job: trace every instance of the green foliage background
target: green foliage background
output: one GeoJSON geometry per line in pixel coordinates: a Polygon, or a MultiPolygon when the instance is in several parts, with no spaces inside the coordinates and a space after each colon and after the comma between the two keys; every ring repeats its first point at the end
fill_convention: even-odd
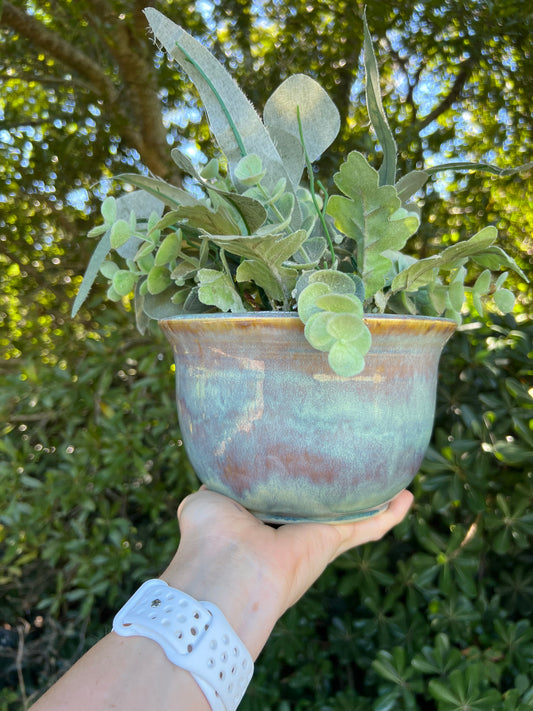
{"type": "MultiPolygon", "coordinates": [[[[93,224],[103,178],[130,169],[150,170],[179,181],[168,159],[170,145],[194,145],[209,155],[207,130],[200,112],[183,112],[197,101],[189,84],[155,52],[139,18],[143,3],[123,0],[66,0],[61,3],[4,0],[0,7],[0,166],[3,182],[0,207],[0,710],[22,709],[109,628],[113,613],[141,581],[160,572],[177,545],[176,504],[198,485],[178,439],[171,355],[157,329],[141,338],[134,329],[127,299],[122,308],[110,308],[97,287],[80,317],[70,321],[70,306],[94,243],[81,238],[93,224]],[[73,202],[71,189],[89,190],[83,211],[73,202]]],[[[531,285],[517,284],[520,300],[515,317],[469,324],[450,341],[443,358],[434,439],[413,488],[417,501],[408,519],[384,540],[344,555],[279,623],[260,660],[242,709],[381,711],[392,709],[515,711],[533,708],[533,559],[533,482],[531,285]]],[[[533,72],[530,44],[533,19],[521,0],[403,3],[368,1],[367,16],[377,42],[387,109],[398,132],[402,172],[438,156],[488,160],[506,168],[531,159],[533,72]]],[[[330,174],[341,153],[356,148],[378,159],[362,116],[360,57],[362,3],[219,0],[205,16],[195,2],[160,2],[157,7],[201,38],[224,60],[258,108],[288,72],[309,72],[326,87],[343,116],[342,136],[318,167],[321,176],[330,174]]],[[[437,245],[450,244],[489,223],[498,226],[504,246],[531,275],[533,209],[530,175],[503,179],[460,174],[420,196],[425,226],[411,248],[424,257],[437,245]],[[453,191],[450,213],[442,202],[447,189],[453,191]]]]}

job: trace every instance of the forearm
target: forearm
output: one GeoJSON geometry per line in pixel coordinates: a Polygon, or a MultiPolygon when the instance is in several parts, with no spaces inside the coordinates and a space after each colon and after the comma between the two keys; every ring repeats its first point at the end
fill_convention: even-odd
{"type": "MultiPolygon", "coordinates": [[[[189,711],[209,711],[210,707],[203,693],[190,674],[171,663],[157,643],[141,636],[123,637],[111,632],[95,646],[31,709],[37,711],[60,711],[74,708],[78,711],[145,711],[153,708],[162,711],[181,709],[189,711]]],[[[264,578],[259,566],[248,560],[234,544],[214,541],[211,546],[203,546],[201,554],[189,545],[180,549],[161,578],[170,585],[201,601],[213,602],[221,611],[255,660],[268,638],[281,612],[275,593],[269,594],[269,581],[264,578]]]]}
{"type": "Polygon", "coordinates": [[[112,632],[105,637],[96,645],[75,665],[32,707],[32,711],[111,711],[145,711],[149,709],[168,710],[209,711],[210,707],[199,687],[189,673],[173,665],[166,658],[161,648],[154,642],[143,637],[121,637],[112,632]]]}

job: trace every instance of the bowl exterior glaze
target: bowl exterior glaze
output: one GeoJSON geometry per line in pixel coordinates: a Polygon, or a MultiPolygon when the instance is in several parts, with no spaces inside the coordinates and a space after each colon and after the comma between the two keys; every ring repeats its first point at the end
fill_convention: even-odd
{"type": "Polygon", "coordinates": [[[455,329],[454,321],[415,316],[369,315],[365,320],[372,333],[372,347],[365,359],[367,365],[361,374],[348,378],[335,375],[328,365],[327,354],[314,350],[305,340],[302,323],[296,314],[261,313],[255,314],[209,314],[180,316],[158,322],[175,351],[177,405],[181,434],[189,459],[201,481],[214,490],[233,498],[263,520],[273,522],[310,521],[336,522],[353,520],[379,512],[402,489],[408,485],[417,472],[429,442],[433,425],[439,357],[444,345],[455,329]]]}

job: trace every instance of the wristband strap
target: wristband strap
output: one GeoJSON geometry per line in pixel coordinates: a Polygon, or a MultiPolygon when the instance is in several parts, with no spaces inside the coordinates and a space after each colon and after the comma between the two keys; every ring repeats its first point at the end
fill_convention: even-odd
{"type": "Polygon", "coordinates": [[[115,616],[112,630],[121,636],[144,636],[158,643],[167,657],[173,664],[190,672],[200,687],[210,704],[213,711],[235,711],[244,694],[253,674],[253,661],[248,651],[218,608],[211,603],[198,601],[186,594],[169,586],[162,580],[153,579],[144,583],[115,616]]]}

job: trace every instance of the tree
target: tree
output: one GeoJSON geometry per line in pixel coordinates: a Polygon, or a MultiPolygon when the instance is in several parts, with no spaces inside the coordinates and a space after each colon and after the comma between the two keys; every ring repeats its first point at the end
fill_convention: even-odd
{"type": "MultiPolygon", "coordinates": [[[[13,630],[5,632],[10,665],[3,680],[17,688],[25,677],[29,693],[48,682],[47,674],[82,650],[85,632],[96,635],[99,615],[108,620],[122,589],[155,572],[173,544],[175,499],[194,486],[194,478],[174,434],[170,355],[161,354],[156,330],[140,339],[126,310],[104,308],[102,288],[94,288],[86,309],[73,321],[69,309],[94,243],[84,237],[97,218],[97,204],[104,192],[118,190],[111,177],[128,170],[150,171],[180,182],[169,152],[174,144],[210,155],[208,131],[191,84],[151,43],[139,0],[0,0],[0,243],[0,436],[0,498],[7,503],[0,513],[1,584],[0,615],[13,620],[13,630]],[[18,618],[45,614],[44,628],[14,633],[18,618]],[[19,640],[26,639],[25,669],[17,666],[19,640]],[[95,569],[93,550],[102,556],[95,569]]],[[[457,667],[450,694],[458,699],[472,661],[484,670],[472,686],[481,699],[489,686],[506,692],[505,710],[530,705],[530,632],[523,633],[532,609],[530,484],[523,477],[531,465],[531,434],[528,430],[531,330],[508,321],[484,326],[475,338],[459,333],[445,363],[435,442],[416,486],[418,503],[414,525],[399,531],[393,544],[358,552],[329,571],[303,611],[289,613],[258,672],[258,708],[281,708],[287,695],[303,710],[311,693],[326,707],[370,709],[380,693],[384,704],[443,704],[436,660],[457,667]],[[419,661],[416,675],[401,654],[407,643],[419,661]],[[434,701],[421,696],[432,674],[436,679],[434,701]],[[367,598],[369,589],[379,594],[380,609],[367,598]],[[505,647],[515,630],[515,657],[505,647]],[[324,604],[332,624],[323,626],[324,604]]],[[[359,1],[343,0],[159,0],[158,8],[205,42],[225,62],[259,110],[282,79],[294,72],[312,73],[327,90],[342,113],[342,134],[316,169],[329,176],[342,153],[357,148],[381,160],[367,129],[360,64],[363,4],[376,44],[387,110],[399,142],[401,170],[456,157],[489,161],[503,169],[530,161],[533,129],[529,98],[533,95],[532,16],[520,0],[359,1]]],[[[506,247],[531,274],[533,215],[531,173],[504,177],[459,173],[429,185],[422,197],[424,227],[412,250],[430,253],[436,242],[451,242],[487,223],[498,224],[506,247]],[[451,214],[445,213],[440,193],[454,191],[451,214]]],[[[531,286],[519,285],[522,311],[532,307],[531,286]]],[[[19,709],[23,692],[0,699],[19,709]]]]}
{"type": "MultiPolygon", "coordinates": [[[[189,82],[174,70],[152,44],[142,12],[143,3],[120,0],[4,1],[0,23],[2,100],[0,156],[6,192],[0,206],[0,226],[4,247],[3,310],[13,338],[1,341],[11,355],[19,354],[27,330],[51,344],[50,329],[64,318],[92,246],[82,237],[94,219],[94,204],[109,184],[99,182],[128,169],[149,170],[167,179],[181,180],[169,156],[170,145],[194,146],[209,155],[207,130],[189,82]]],[[[528,101],[532,93],[531,15],[523,16],[521,0],[503,3],[467,2],[375,2],[367,3],[367,17],[375,35],[382,68],[386,106],[400,141],[400,168],[412,168],[437,157],[461,156],[492,161],[502,168],[527,162],[533,127],[528,101]]],[[[303,71],[316,76],[333,98],[343,116],[342,134],[318,168],[329,175],[340,154],[354,148],[374,152],[364,116],[360,64],[363,3],[329,2],[224,0],[200,5],[184,1],[160,3],[160,9],[206,42],[226,63],[259,109],[276,85],[291,72],[303,71]]],[[[457,174],[449,185],[459,190],[452,218],[443,213],[438,192],[429,186],[424,197],[427,226],[413,248],[428,252],[433,241],[456,240],[459,232],[474,231],[477,220],[498,221],[523,268],[528,268],[532,212],[524,197],[532,186],[523,175],[497,180],[485,176],[457,174]]]]}

